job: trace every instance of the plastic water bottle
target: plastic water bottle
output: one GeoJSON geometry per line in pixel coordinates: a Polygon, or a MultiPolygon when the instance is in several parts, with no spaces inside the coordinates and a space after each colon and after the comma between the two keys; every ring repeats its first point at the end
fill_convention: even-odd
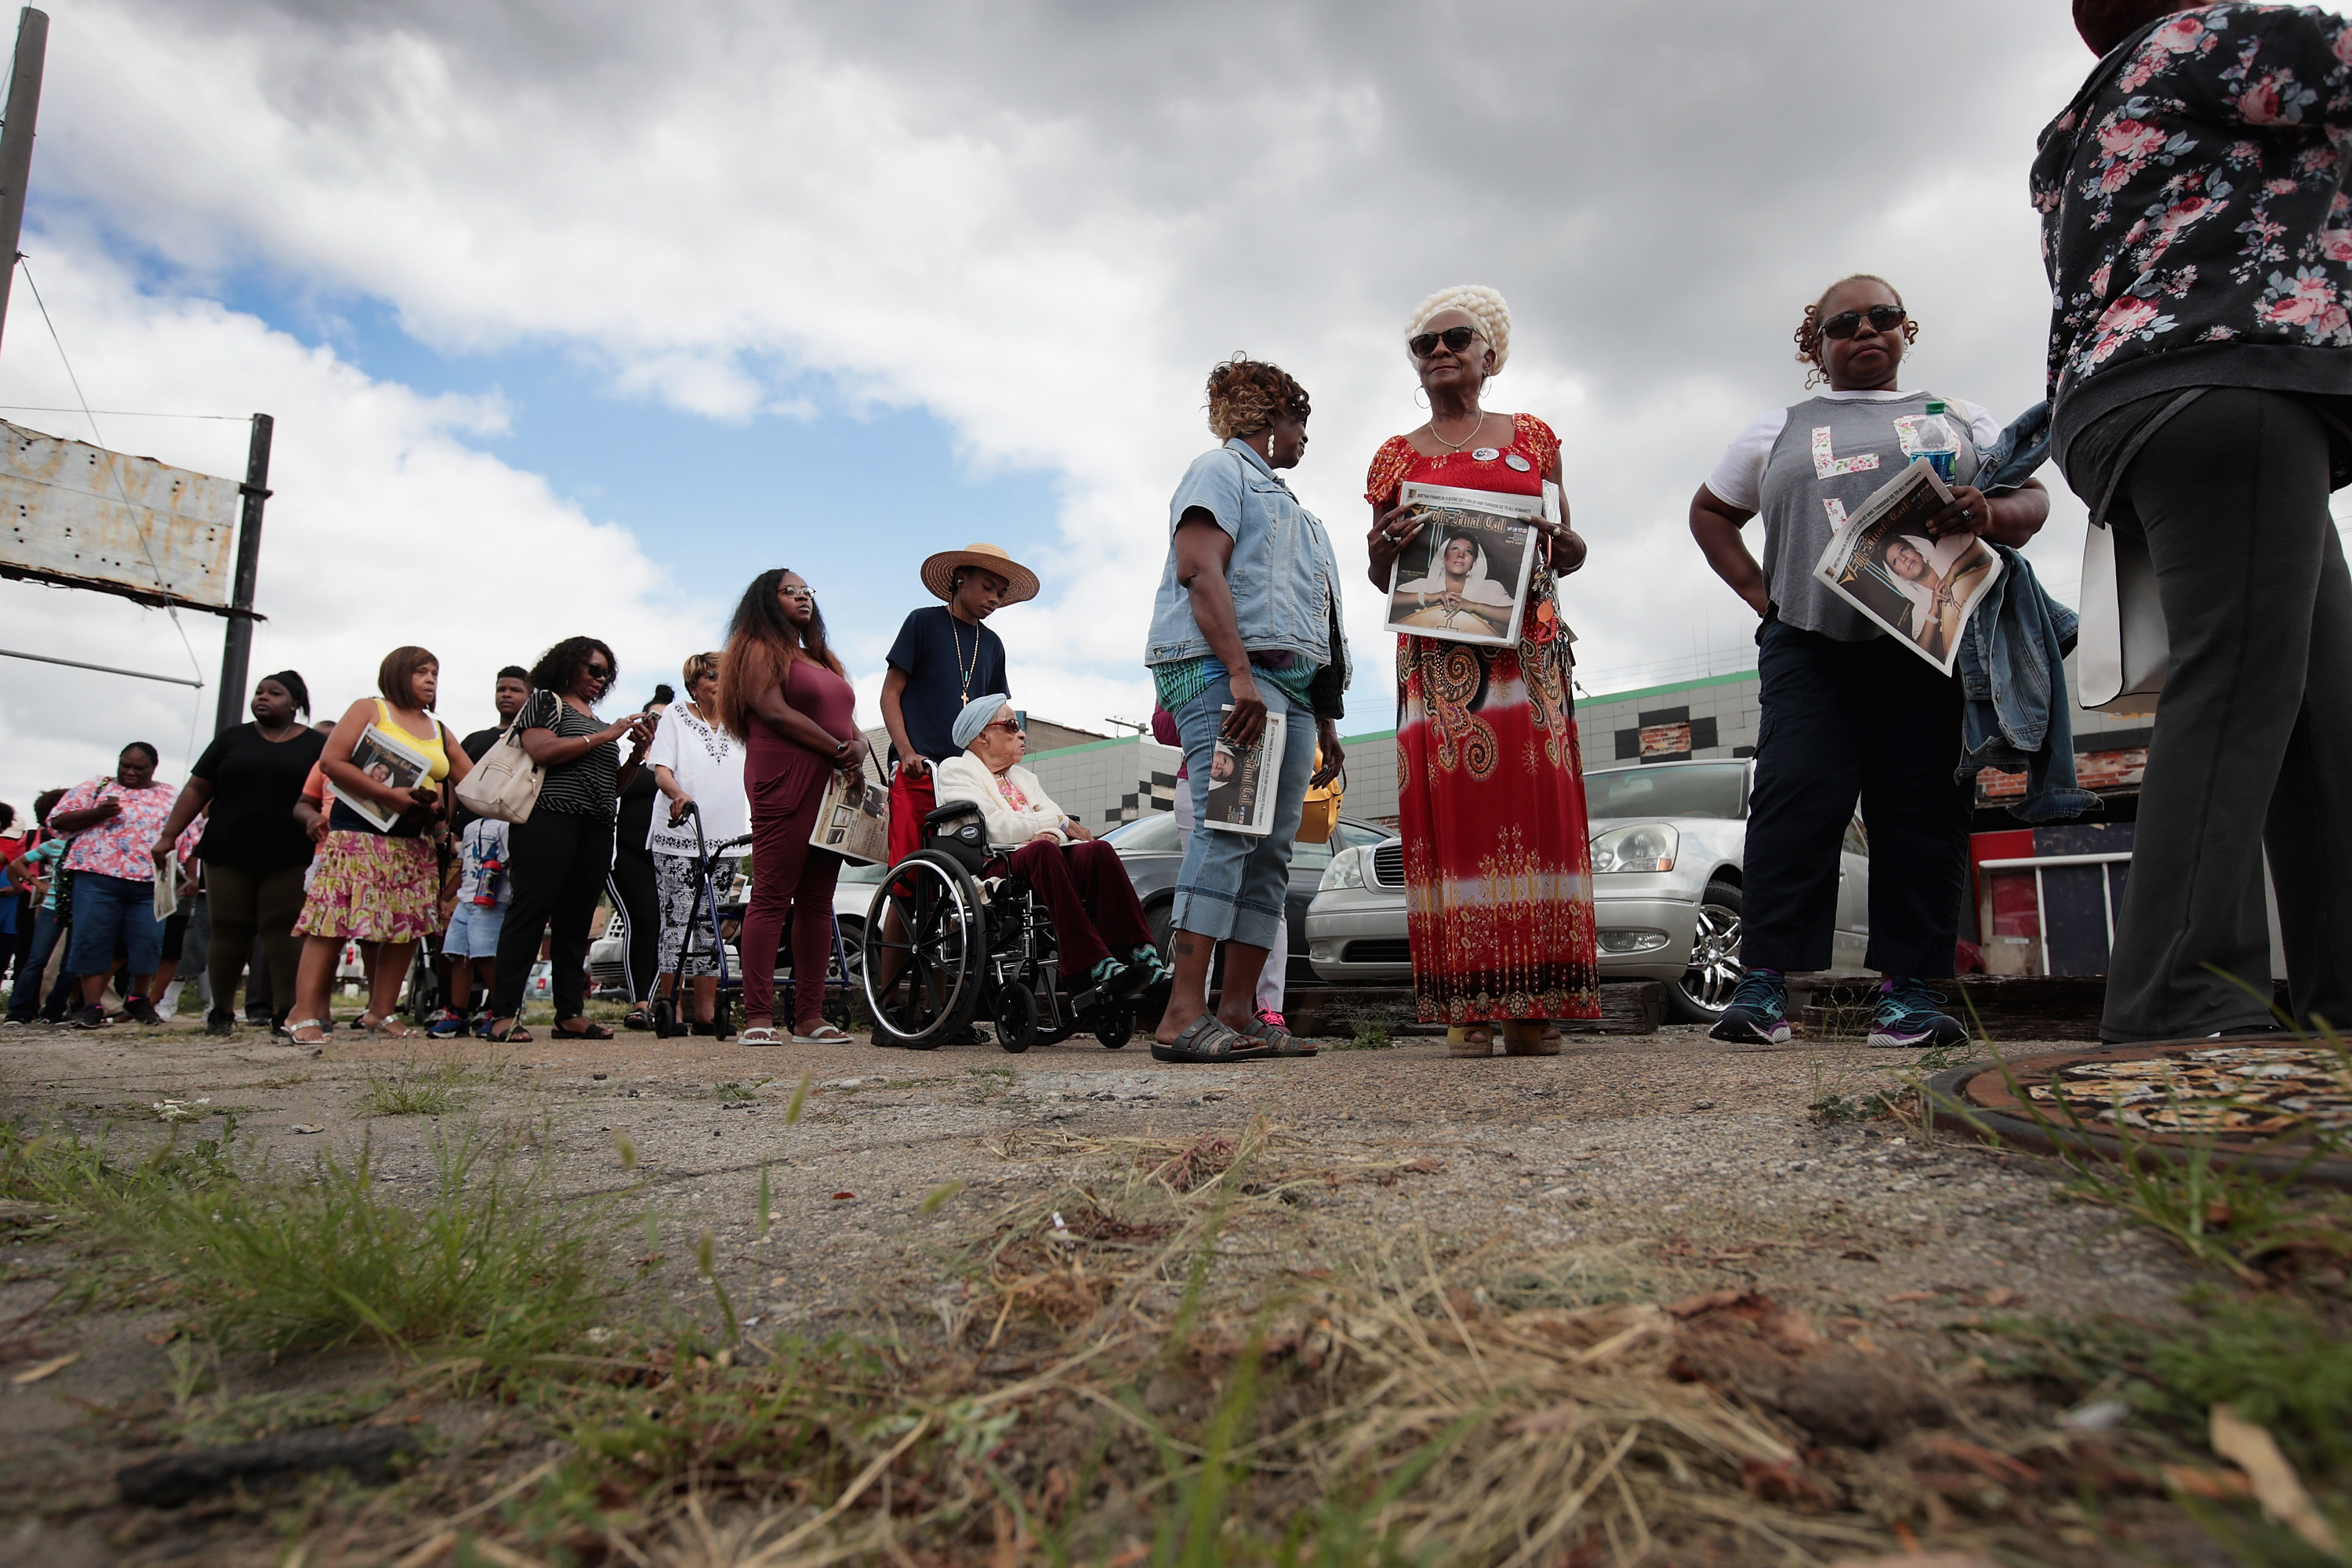
{"type": "Polygon", "coordinates": [[[1956,468],[1959,447],[1958,435],[1947,415],[1947,404],[1942,401],[1930,401],[1926,405],[1925,413],[1913,427],[1914,456],[1926,458],[1947,486],[1956,482],[1956,468]]]}

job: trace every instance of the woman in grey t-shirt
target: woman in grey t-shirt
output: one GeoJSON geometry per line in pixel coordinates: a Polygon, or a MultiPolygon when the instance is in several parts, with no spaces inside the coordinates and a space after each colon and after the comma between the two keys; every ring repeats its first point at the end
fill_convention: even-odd
{"type": "MultiPolygon", "coordinates": [[[[1979,406],[1900,387],[1900,364],[1917,331],[1895,288],[1877,277],[1855,276],[1836,283],[1805,311],[1794,337],[1809,385],[1826,381],[1827,390],[1755,423],[1737,439],[1692,500],[1691,531],[1714,570],[1758,613],[1761,718],[1743,868],[1742,958],[1748,969],[1713,1035],[1735,1042],[1778,1044],[1787,1039],[1785,973],[1830,967],[1838,891],[1840,844],[1859,796],[1872,858],[1866,963],[1884,973],[1869,1043],[1881,1047],[1930,1047],[1964,1042],[1969,1035],[1925,982],[1953,974],[1974,800],[1973,781],[1955,779],[1962,751],[1960,684],[1812,576],[1837,525],[1918,455],[1917,427],[1933,402],[1948,403],[1961,437],[1950,505],[1925,525],[1931,542],[1969,535],[2021,547],[2047,518],[2048,495],[2037,482],[1992,497],[1969,483],[1998,429],[1979,406]],[[1758,515],[1764,519],[1763,562],[1751,555],[1740,529],[1758,515]]],[[[1916,626],[1941,637],[1907,599],[1916,626]]]]}

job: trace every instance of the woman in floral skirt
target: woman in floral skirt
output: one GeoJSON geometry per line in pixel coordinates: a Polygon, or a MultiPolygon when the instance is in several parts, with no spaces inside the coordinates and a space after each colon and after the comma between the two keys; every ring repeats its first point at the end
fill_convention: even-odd
{"type": "MultiPolygon", "coordinates": [[[[1504,647],[1406,635],[1399,637],[1399,810],[1418,1016],[1447,1025],[1452,1055],[1488,1057],[1500,1032],[1507,1055],[1556,1055],[1560,1045],[1548,1020],[1599,1016],[1591,866],[1567,638],[1557,616],[1554,579],[1583,565],[1586,545],[1568,526],[1564,501],[1557,522],[1542,521],[1517,643],[1504,647]]],[[[1492,289],[1465,285],[1433,294],[1412,316],[1406,344],[1433,411],[1427,425],[1383,443],[1371,462],[1366,495],[1375,515],[1368,541],[1371,582],[1386,594],[1397,557],[1425,524],[1399,497],[1408,481],[1533,498],[1560,480],[1559,440],[1539,418],[1485,412],[1479,396],[1509,356],[1510,320],[1504,299],[1492,289]]]]}

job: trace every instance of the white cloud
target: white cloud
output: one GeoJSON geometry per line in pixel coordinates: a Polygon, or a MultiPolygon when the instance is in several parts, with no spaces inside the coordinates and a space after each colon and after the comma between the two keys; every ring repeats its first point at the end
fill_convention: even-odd
{"type": "MultiPolygon", "coordinates": [[[[953,426],[974,467],[1042,466],[1059,475],[1060,512],[1033,542],[1048,595],[1003,621],[1026,706],[1081,723],[1144,700],[1139,655],[1173,480],[1202,447],[1201,376],[1236,346],[1285,363],[1316,395],[1315,446],[1296,483],[1338,534],[1351,585],[1361,584],[1362,468],[1379,440],[1421,419],[1396,342],[1402,310],[1435,285],[1484,279],[1514,299],[1519,342],[1495,401],[1547,416],[1565,437],[1571,502],[1595,552],[1570,598],[1592,677],[1740,646],[1740,606],[1708,575],[1683,530],[1687,499],[1722,444],[1755,411],[1802,395],[1785,340],[1799,308],[1829,278],[1860,268],[1895,276],[1924,321],[1919,377],[2009,415],[2038,396],[2043,299],[2023,175],[2034,132],[2090,63],[2047,0],[1992,0],[1970,12],[1827,0],[1799,9],[1697,0],[1667,26],[1654,7],[1500,4],[1467,32],[1416,5],[990,7],[434,1],[363,8],[237,0],[91,0],[55,22],[36,190],[67,190],[125,244],[204,279],[261,268],[287,287],[383,298],[418,339],[454,354],[550,342],[572,348],[616,389],[726,421],[803,403],[808,372],[854,401],[929,409],[953,426]]],[[[348,375],[302,384],[384,439],[338,438],[337,453],[389,464],[415,504],[490,516],[457,433],[472,415],[348,375]]],[[[653,616],[662,591],[643,563],[572,577],[597,625],[653,616]]],[[[1366,584],[1349,613],[1360,668],[1351,723],[1385,725],[1387,655],[1366,584]]],[[[525,511],[583,529],[594,553],[624,548],[494,463],[486,488],[531,489],[525,511]]],[[[2033,554],[2067,583],[2080,534],[2059,523],[2033,554]]],[[[844,634],[869,684],[887,632],[844,634]]],[[[188,394],[216,404],[225,378],[197,376],[188,394]]],[[[899,578],[908,563],[878,550],[871,570],[899,578]]]]}
{"type": "MultiPolygon", "coordinates": [[[[392,647],[422,642],[443,659],[446,715],[459,730],[490,717],[487,692],[499,665],[530,661],[556,637],[583,631],[606,638],[630,676],[667,674],[683,643],[706,639],[724,608],[696,602],[620,528],[598,524],[551,493],[543,479],[513,468],[461,440],[502,429],[505,411],[491,399],[419,396],[208,300],[141,291],[79,235],[28,237],[57,329],[95,406],[182,412],[268,410],[277,421],[257,599],[268,619],[257,627],[251,671],[300,670],[326,717],[373,689],[374,666],[392,647]]],[[[37,790],[103,773],[125,741],[144,738],[163,749],[164,776],[176,782],[212,731],[223,635],[218,617],[182,611],[194,660],[165,615],[100,595],[0,583],[5,647],[205,681],[203,692],[13,659],[0,659],[0,797],[24,807],[37,790]]],[[[100,417],[108,445],[205,472],[242,477],[249,427],[241,422],[100,417]]],[[[73,406],[76,398],[28,292],[13,295],[0,365],[0,404],[73,406]]],[[[8,415],[33,427],[88,440],[93,434],[78,415],[8,415]]]]}

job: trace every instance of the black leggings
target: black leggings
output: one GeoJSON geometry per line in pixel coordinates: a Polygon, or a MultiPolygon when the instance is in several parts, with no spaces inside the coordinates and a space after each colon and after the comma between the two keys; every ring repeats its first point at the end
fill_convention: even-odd
{"type": "Polygon", "coordinates": [[[617,847],[607,885],[624,922],[623,954],[625,989],[632,1004],[650,999],[656,976],[659,972],[657,952],[660,921],[655,867],[650,852],[640,847],[634,849],[625,846],[617,847]]]}
{"type": "Polygon", "coordinates": [[[614,828],[612,817],[541,811],[510,828],[512,899],[502,927],[496,961],[493,1010],[497,1017],[510,1018],[520,1014],[531,966],[535,963],[541,937],[551,930],[551,985],[555,1015],[559,1023],[583,1016],[587,955],[592,939],[589,928],[612,864],[614,828]]]}
{"type": "Polygon", "coordinates": [[[290,930],[304,908],[304,866],[283,867],[258,872],[226,865],[205,864],[205,894],[212,928],[207,960],[214,1011],[224,1014],[233,1011],[239,976],[247,972],[257,942],[267,960],[247,986],[248,1007],[255,1001],[257,989],[274,1010],[277,998],[293,999],[303,939],[290,930]]]}

